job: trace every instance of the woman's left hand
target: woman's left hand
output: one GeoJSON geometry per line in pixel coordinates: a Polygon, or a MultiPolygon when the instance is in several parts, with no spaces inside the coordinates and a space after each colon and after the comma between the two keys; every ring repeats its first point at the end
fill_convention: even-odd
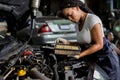
{"type": "Polygon", "coordinates": [[[79,55],[72,56],[76,59],[79,59],[80,58],[79,55]]]}

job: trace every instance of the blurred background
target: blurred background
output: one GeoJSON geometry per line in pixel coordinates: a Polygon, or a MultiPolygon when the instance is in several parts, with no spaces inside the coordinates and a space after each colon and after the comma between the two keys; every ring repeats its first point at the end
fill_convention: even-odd
{"type": "MultiPolygon", "coordinates": [[[[101,18],[104,24],[104,28],[105,27],[109,29],[112,30],[115,19],[116,21],[119,17],[120,11],[120,4],[119,0],[83,0],[81,1],[85,2],[85,4],[89,6],[92,11],[101,18]]],[[[60,0],[59,1],[57,0],[43,0],[42,2],[41,0],[40,11],[42,11],[42,14],[45,15],[55,15],[57,12],[59,8],[58,3],[59,5],[60,0]]]]}
{"type": "MultiPolygon", "coordinates": [[[[101,18],[101,19],[103,23],[105,32],[107,30],[108,30],[114,33],[115,39],[120,39],[120,1],[118,0],[80,0],[82,1],[97,15],[101,18]]],[[[27,26],[26,22],[28,19],[30,15],[31,11],[31,2],[35,0],[18,0],[20,1],[16,0],[0,0],[0,17],[5,17],[7,19],[8,25],[8,31],[11,31],[14,35],[15,33],[15,32],[27,26]]],[[[39,13],[38,12],[37,17],[48,16],[58,16],[60,10],[59,6],[60,8],[60,1],[63,1],[61,0],[40,0],[39,13]]]]}
{"type": "MultiPolygon", "coordinates": [[[[80,0],[83,1],[87,6],[88,4],[88,6],[94,13],[100,17],[103,23],[105,32],[107,30],[108,30],[114,33],[115,39],[119,37],[120,33],[119,34],[120,30],[120,20],[119,22],[120,14],[120,1],[118,0],[80,0]]],[[[42,14],[46,16],[51,15],[57,15],[58,10],[59,12],[59,6],[57,6],[61,4],[59,4],[60,2],[60,0],[59,1],[57,0],[43,0],[45,1],[41,1],[41,4],[39,9],[42,13],[42,14]]]]}

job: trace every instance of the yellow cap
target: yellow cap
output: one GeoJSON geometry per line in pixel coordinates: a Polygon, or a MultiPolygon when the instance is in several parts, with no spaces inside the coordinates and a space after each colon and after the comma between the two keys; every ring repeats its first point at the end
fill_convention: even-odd
{"type": "Polygon", "coordinates": [[[26,74],[26,70],[19,70],[18,75],[19,76],[25,76],[26,74]]]}
{"type": "Polygon", "coordinates": [[[65,70],[69,70],[69,66],[65,66],[64,68],[65,70]]]}

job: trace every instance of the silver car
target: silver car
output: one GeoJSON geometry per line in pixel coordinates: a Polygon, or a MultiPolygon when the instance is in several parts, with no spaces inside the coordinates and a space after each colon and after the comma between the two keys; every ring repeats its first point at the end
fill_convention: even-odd
{"type": "MultiPolygon", "coordinates": [[[[77,28],[76,24],[72,22],[69,20],[68,20],[61,18],[53,16],[44,16],[42,17],[36,18],[35,20],[34,27],[34,31],[32,35],[31,41],[30,42],[34,44],[54,44],[54,42],[57,38],[62,37],[60,38],[64,38],[73,42],[76,42],[76,37],[77,31],[76,33],[77,28]]],[[[29,27],[26,28],[18,32],[18,36],[21,37],[19,36],[23,37],[19,39],[22,39],[29,37],[27,36],[30,35],[31,29],[30,27],[29,27]]]]}

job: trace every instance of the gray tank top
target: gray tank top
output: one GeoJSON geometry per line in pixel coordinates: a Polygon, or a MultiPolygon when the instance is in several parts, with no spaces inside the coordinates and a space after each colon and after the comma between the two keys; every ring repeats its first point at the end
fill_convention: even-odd
{"type": "Polygon", "coordinates": [[[93,14],[88,13],[86,17],[85,21],[83,25],[83,27],[81,31],[77,31],[77,41],[81,44],[87,44],[91,43],[91,31],[95,24],[100,23],[101,24],[102,34],[104,38],[104,35],[102,22],[99,17],[93,14]]]}

